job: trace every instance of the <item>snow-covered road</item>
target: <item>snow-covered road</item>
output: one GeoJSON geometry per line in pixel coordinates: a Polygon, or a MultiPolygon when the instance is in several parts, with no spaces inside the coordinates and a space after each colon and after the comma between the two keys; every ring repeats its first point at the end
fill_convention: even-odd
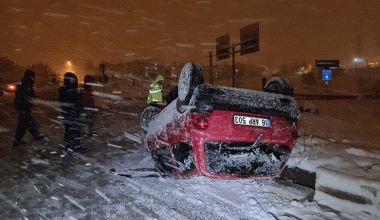
{"type": "MultiPolygon", "coordinates": [[[[296,147],[288,164],[291,167],[298,167],[317,174],[316,193],[311,201],[303,197],[294,197],[291,191],[280,187],[273,179],[255,180],[217,180],[204,177],[198,177],[190,179],[178,179],[171,177],[161,177],[154,171],[150,157],[143,147],[139,138],[139,116],[146,105],[144,101],[134,100],[116,100],[98,97],[97,136],[88,138],[82,141],[88,150],[85,154],[76,154],[70,157],[64,155],[61,147],[63,128],[59,118],[49,118],[47,113],[55,109],[46,106],[36,109],[35,113],[47,138],[44,142],[34,142],[27,145],[28,149],[25,155],[18,155],[11,151],[5,142],[1,143],[0,190],[0,219],[202,219],[284,219],[288,220],[309,219],[379,219],[379,173],[378,168],[380,163],[378,139],[380,135],[376,129],[377,118],[369,117],[373,112],[363,112],[364,105],[373,105],[362,101],[351,103],[334,102],[342,109],[350,109],[349,117],[356,114],[363,115],[355,124],[345,114],[325,115],[328,109],[320,108],[320,116],[304,112],[298,125],[301,137],[297,141],[296,147]]],[[[12,127],[5,127],[2,131],[5,137],[11,137],[12,127]]],[[[330,102],[321,106],[335,105],[330,102]]]]}
{"type": "MultiPolygon", "coordinates": [[[[145,158],[141,159],[141,155],[132,154],[125,157],[129,165],[125,166],[121,166],[123,171],[115,173],[114,179],[121,180],[119,192],[114,192],[112,188],[106,191],[111,195],[118,194],[126,194],[134,200],[129,204],[135,208],[139,208],[145,210],[144,214],[132,209],[136,218],[153,219],[340,219],[338,215],[328,210],[322,210],[320,206],[315,202],[311,201],[290,201],[285,198],[272,193],[266,186],[270,186],[272,180],[216,180],[205,177],[198,177],[190,179],[163,178],[159,177],[153,178],[147,176],[152,173],[150,171],[133,173],[129,169],[134,169],[152,167],[152,162],[149,155],[145,158]],[[132,174],[132,178],[122,177],[123,172],[125,174],[132,174]]],[[[114,165],[123,163],[117,161],[114,165]]]]}

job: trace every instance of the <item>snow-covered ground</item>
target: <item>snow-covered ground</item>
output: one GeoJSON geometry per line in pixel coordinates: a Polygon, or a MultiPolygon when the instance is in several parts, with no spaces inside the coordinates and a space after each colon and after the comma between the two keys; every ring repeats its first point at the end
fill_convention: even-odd
{"type": "MultiPolygon", "coordinates": [[[[380,140],[380,117],[375,115],[380,104],[378,100],[360,100],[300,101],[300,105],[315,106],[321,113],[317,115],[303,112],[298,124],[299,136],[296,145],[288,164],[289,169],[296,167],[316,174],[315,193],[312,201],[296,201],[302,198],[292,198],[293,194],[280,187],[275,188],[273,182],[243,180],[235,181],[209,180],[203,177],[188,180],[182,180],[198,191],[203,195],[216,194],[229,203],[236,201],[236,207],[244,210],[234,217],[230,214],[220,214],[222,219],[237,218],[269,219],[273,217],[279,219],[324,219],[380,219],[380,150],[379,146],[380,140]],[[269,198],[266,202],[259,204],[264,209],[259,209],[255,202],[249,198],[249,194],[257,195],[254,189],[258,189],[264,198],[269,198]],[[332,208],[323,210],[319,207],[332,208]],[[229,192],[222,191],[227,188],[229,192]]],[[[198,197],[198,205],[207,204],[203,199],[198,197]]],[[[170,196],[175,198],[175,190],[169,190],[170,196]]],[[[185,194],[188,199],[195,193],[185,194]]],[[[171,181],[171,178],[164,181],[171,181]]]]}
{"type": "MultiPolygon", "coordinates": [[[[41,126],[48,139],[45,144],[35,143],[30,144],[30,155],[16,165],[27,179],[19,180],[14,176],[7,174],[7,166],[12,163],[6,157],[3,162],[4,176],[0,185],[6,184],[7,188],[0,188],[0,207],[3,212],[0,216],[6,216],[10,219],[282,219],[287,220],[312,219],[380,219],[380,168],[380,133],[378,110],[379,100],[350,100],[312,101],[310,105],[315,105],[321,114],[302,113],[298,124],[299,136],[296,146],[288,163],[288,167],[297,167],[316,174],[315,194],[310,198],[310,190],[296,185],[284,185],[274,179],[244,180],[218,180],[202,177],[187,179],[180,179],[169,177],[160,177],[154,169],[150,156],[142,146],[139,134],[139,111],[145,107],[144,94],[139,97],[123,97],[132,87],[122,86],[115,89],[105,88],[105,93],[98,91],[97,102],[99,113],[97,123],[98,137],[93,137],[84,141],[89,150],[86,154],[76,154],[70,158],[63,156],[60,146],[63,131],[58,118],[51,119],[49,124],[41,126]]],[[[9,128],[3,127],[1,133],[11,136],[9,128]]]]}
{"type": "Polygon", "coordinates": [[[321,115],[315,115],[307,113],[302,114],[299,124],[299,131],[301,136],[298,139],[294,150],[288,164],[289,167],[297,167],[312,172],[316,172],[316,179],[314,200],[320,204],[326,205],[340,211],[346,211],[352,213],[363,212],[367,212],[380,218],[380,149],[379,145],[380,141],[380,125],[379,116],[374,115],[377,111],[380,100],[336,100],[334,101],[315,101],[314,105],[320,106],[321,115]]]}
{"type": "MultiPolygon", "coordinates": [[[[295,148],[287,166],[290,168],[299,168],[316,174],[315,192],[314,201],[321,205],[325,205],[341,213],[349,213],[357,218],[366,217],[380,218],[380,149],[379,145],[380,141],[380,117],[377,110],[380,106],[379,100],[367,100],[359,99],[354,100],[312,101],[300,101],[299,105],[306,106],[315,106],[321,113],[317,115],[304,112],[301,117],[298,126],[300,136],[297,141],[295,148]]],[[[282,191],[276,193],[289,198],[282,191]]]]}
{"type": "MultiPolygon", "coordinates": [[[[142,219],[340,219],[339,215],[329,210],[324,210],[314,201],[299,201],[295,200],[291,201],[286,198],[273,193],[271,187],[275,184],[270,180],[216,180],[205,177],[197,177],[189,179],[161,178],[162,177],[148,178],[146,176],[152,173],[150,171],[140,172],[134,172],[129,169],[148,168],[153,168],[151,159],[148,154],[132,154],[125,157],[125,161],[128,161],[128,166],[121,166],[122,163],[114,162],[113,167],[124,167],[115,174],[125,175],[130,174],[134,178],[123,178],[123,186],[118,193],[119,195],[124,193],[130,196],[135,197],[135,201],[128,204],[141,211],[134,212],[142,217],[142,219]],[[149,210],[142,213],[142,210],[149,210]]],[[[104,192],[111,197],[115,192],[110,191],[104,192]]],[[[366,215],[358,215],[356,216],[365,219],[366,215]]],[[[113,213],[110,217],[115,217],[118,213],[113,213]]],[[[120,180],[119,176],[115,175],[114,178],[120,180]]]]}
{"type": "MultiPolygon", "coordinates": [[[[380,132],[377,119],[373,117],[371,123],[365,119],[352,122],[349,114],[341,114],[337,111],[335,117],[326,116],[325,108],[332,108],[328,106],[339,104],[342,113],[347,113],[346,109],[356,106],[366,107],[373,107],[376,100],[369,101],[365,100],[354,102],[338,100],[319,103],[321,114],[317,115],[303,112],[298,125],[300,136],[297,140],[295,149],[288,163],[288,167],[296,167],[316,174],[315,194],[312,201],[302,201],[305,197],[296,198],[292,192],[281,187],[277,187],[273,182],[267,182],[260,180],[241,180],[235,181],[211,180],[204,177],[179,181],[185,185],[178,185],[178,181],[166,178],[163,184],[173,181],[177,184],[170,184],[169,190],[165,186],[170,198],[177,198],[175,187],[182,190],[191,189],[198,192],[198,196],[196,200],[200,207],[208,202],[208,197],[225,202],[228,207],[235,207],[235,211],[225,213],[221,211],[219,214],[221,219],[299,219],[380,219],[380,213],[380,150],[379,145],[380,132]]],[[[183,192],[178,195],[184,195],[187,201],[194,197],[194,192],[183,192]]],[[[356,114],[360,115],[360,108],[357,108],[356,114]]],[[[137,167],[143,165],[137,163],[137,167]]],[[[210,210],[218,210],[214,207],[210,210]]],[[[145,160],[150,161],[148,156],[145,160]]],[[[203,212],[207,213],[207,209],[203,212]]]]}

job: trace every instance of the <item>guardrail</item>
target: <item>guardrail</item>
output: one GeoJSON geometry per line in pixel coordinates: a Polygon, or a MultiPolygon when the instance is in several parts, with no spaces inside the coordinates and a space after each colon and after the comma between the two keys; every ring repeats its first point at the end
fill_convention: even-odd
{"type": "Polygon", "coordinates": [[[368,99],[380,99],[380,94],[370,94],[352,95],[326,95],[308,94],[295,94],[294,96],[296,100],[331,100],[350,99],[357,99],[361,98],[368,99]]]}

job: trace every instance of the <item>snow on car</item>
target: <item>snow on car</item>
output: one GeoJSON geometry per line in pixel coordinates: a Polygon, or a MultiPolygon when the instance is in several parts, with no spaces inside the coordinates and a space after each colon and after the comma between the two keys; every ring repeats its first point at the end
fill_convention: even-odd
{"type": "Polygon", "coordinates": [[[279,175],[288,159],[293,148],[297,134],[296,125],[299,115],[299,110],[293,97],[293,87],[289,82],[276,76],[266,84],[264,91],[257,91],[204,84],[202,67],[194,63],[188,63],[183,67],[180,77],[178,87],[178,96],[161,111],[156,107],[150,106],[143,111],[141,118],[141,127],[145,133],[144,144],[151,154],[157,169],[161,172],[172,174],[182,177],[189,177],[197,175],[203,175],[215,178],[233,179],[241,178],[273,177],[279,175]]]}

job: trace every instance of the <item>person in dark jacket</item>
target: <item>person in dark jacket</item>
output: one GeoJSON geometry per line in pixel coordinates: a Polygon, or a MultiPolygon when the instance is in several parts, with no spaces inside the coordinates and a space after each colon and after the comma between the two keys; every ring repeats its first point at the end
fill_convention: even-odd
{"type": "Polygon", "coordinates": [[[81,133],[81,126],[79,118],[81,112],[83,108],[82,97],[81,97],[77,87],[78,85],[78,81],[77,77],[74,73],[68,72],[64,74],[64,85],[59,88],[59,101],[61,105],[63,120],[65,128],[64,139],[65,148],[68,152],[77,151],[82,151],[85,149],[80,145],[81,133]]]}
{"type": "Polygon", "coordinates": [[[267,82],[267,80],[264,76],[262,79],[262,89],[263,91],[267,82]]]}
{"type": "Polygon", "coordinates": [[[95,121],[95,112],[97,111],[95,104],[91,83],[94,83],[95,80],[93,76],[87,74],[84,78],[84,84],[82,89],[81,90],[80,94],[83,99],[83,109],[84,117],[83,124],[87,126],[88,128],[88,135],[91,136],[95,135],[94,125],[95,121]]]}
{"type": "Polygon", "coordinates": [[[32,70],[27,70],[24,74],[23,78],[19,84],[17,84],[14,102],[15,108],[19,114],[18,123],[15,136],[13,143],[14,147],[25,144],[26,143],[22,139],[28,129],[35,141],[43,139],[45,137],[42,135],[40,135],[38,131],[32,116],[31,115],[31,109],[33,105],[33,98],[35,98],[35,92],[33,86],[35,82],[35,74],[32,70]]]}

